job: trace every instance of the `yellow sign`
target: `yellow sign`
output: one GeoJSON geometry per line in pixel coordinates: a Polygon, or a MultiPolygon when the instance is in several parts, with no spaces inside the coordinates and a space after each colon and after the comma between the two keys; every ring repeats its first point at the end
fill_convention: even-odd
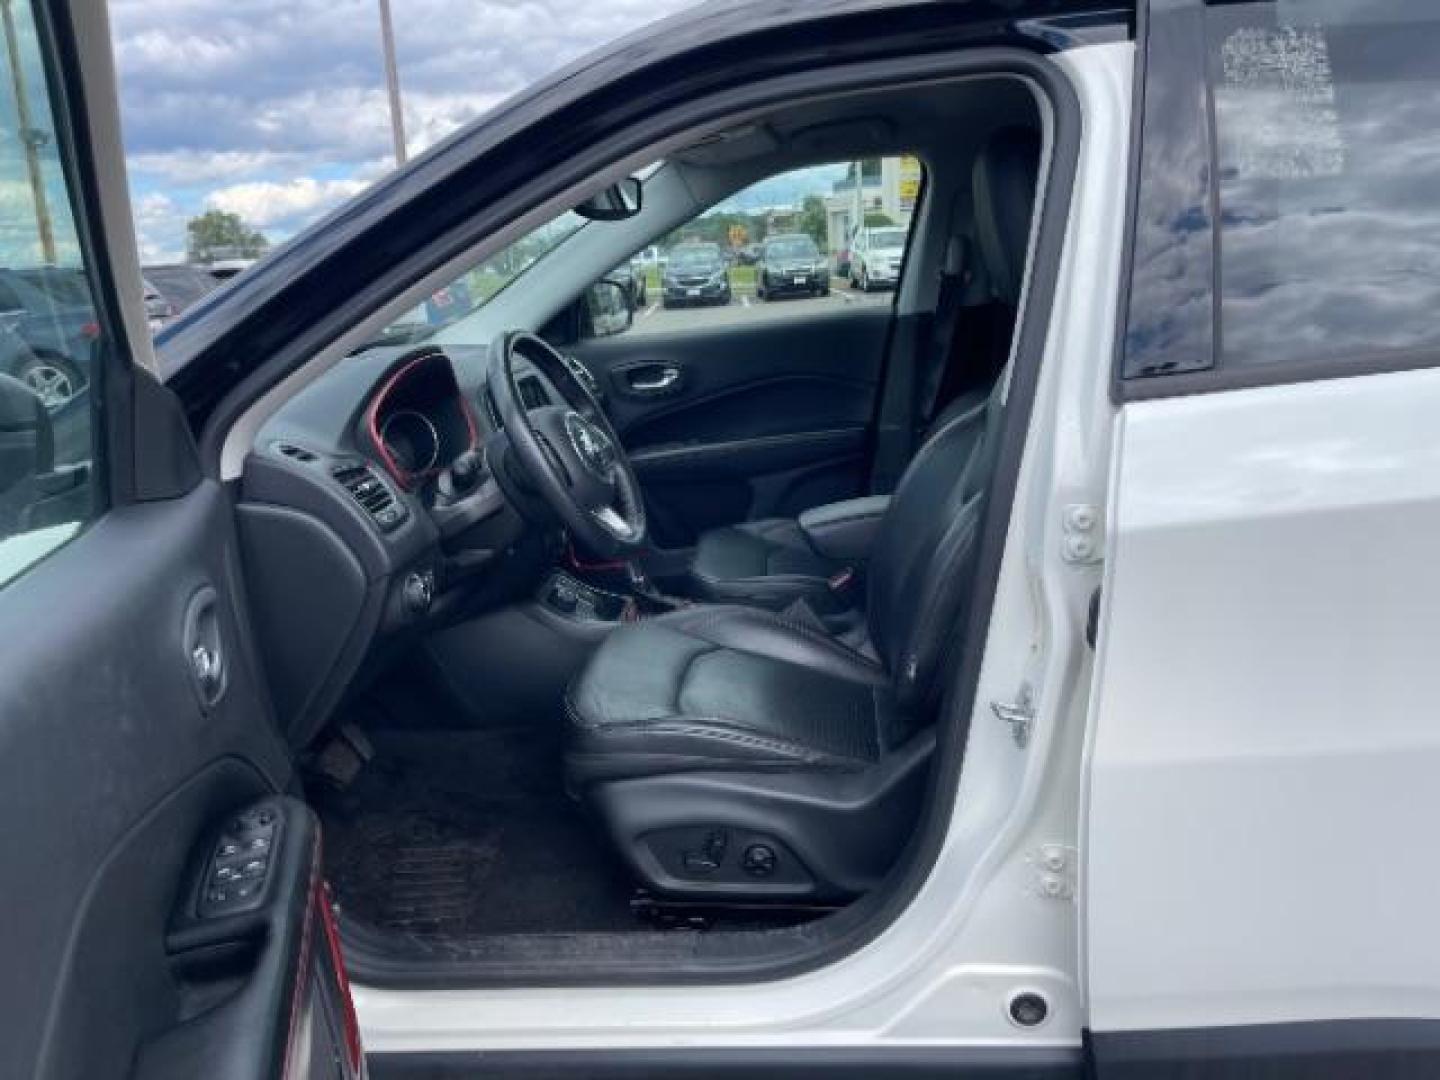
{"type": "Polygon", "coordinates": [[[900,157],[898,172],[898,189],[899,207],[902,212],[909,212],[913,210],[918,197],[923,173],[919,160],[910,154],[900,157]]]}

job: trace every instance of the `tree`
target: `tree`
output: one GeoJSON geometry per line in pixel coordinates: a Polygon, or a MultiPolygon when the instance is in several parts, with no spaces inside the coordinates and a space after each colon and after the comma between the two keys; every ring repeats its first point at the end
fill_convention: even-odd
{"type": "Polygon", "coordinates": [[[888,214],[878,211],[871,211],[866,213],[864,223],[867,228],[895,226],[896,224],[888,214]]]}
{"type": "Polygon", "coordinates": [[[190,220],[187,225],[187,248],[189,261],[208,264],[222,259],[257,259],[269,247],[269,242],[263,234],[250,228],[237,213],[213,209],[190,220]]]}
{"type": "Polygon", "coordinates": [[[804,200],[797,222],[797,230],[811,236],[820,250],[825,251],[828,246],[828,230],[827,213],[824,199],[817,195],[807,195],[804,200]]]}

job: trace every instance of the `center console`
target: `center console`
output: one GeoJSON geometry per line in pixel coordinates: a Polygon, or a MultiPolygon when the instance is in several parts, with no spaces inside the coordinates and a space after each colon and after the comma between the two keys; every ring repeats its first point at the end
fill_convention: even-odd
{"type": "Polygon", "coordinates": [[[597,588],[562,570],[552,572],[544,581],[539,592],[540,602],[553,613],[578,621],[608,623],[621,621],[633,598],[597,588]]]}

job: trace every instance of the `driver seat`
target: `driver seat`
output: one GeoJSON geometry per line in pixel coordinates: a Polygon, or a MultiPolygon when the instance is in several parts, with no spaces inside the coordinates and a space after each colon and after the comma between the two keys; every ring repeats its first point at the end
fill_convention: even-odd
{"type": "Polygon", "coordinates": [[[975,557],[1001,411],[1000,388],[987,400],[977,451],[961,454],[975,437],[972,425],[953,421],[929,439],[900,483],[875,541],[861,639],[847,644],[815,625],[756,607],[705,604],[614,629],[567,692],[566,770],[570,791],[594,810],[639,881],[659,895],[729,901],[836,902],[866,892],[886,873],[914,824],[936,738],[931,724],[947,659],[955,655],[973,587],[975,557]]]}

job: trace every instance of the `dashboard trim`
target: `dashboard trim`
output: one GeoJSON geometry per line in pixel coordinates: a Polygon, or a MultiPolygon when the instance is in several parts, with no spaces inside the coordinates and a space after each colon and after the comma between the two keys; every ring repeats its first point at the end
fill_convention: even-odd
{"type": "Polygon", "coordinates": [[[460,410],[467,426],[469,437],[467,451],[476,450],[479,444],[479,432],[473,412],[447,356],[440,350],[427,350],[411,357],[389,374],[373,396],[365,411],[365,428],[372,448],[379,455],[381,463],[394,480],[408,491],[413,490],[419,482],[438,473],[444,467],[438,462],[431,468],[414,472],[405,469],[395,459],[383,439],[379,419],[380,412],[387,399],[409,374],[422,365],[440,360],[449,367],[460,410]]]}

